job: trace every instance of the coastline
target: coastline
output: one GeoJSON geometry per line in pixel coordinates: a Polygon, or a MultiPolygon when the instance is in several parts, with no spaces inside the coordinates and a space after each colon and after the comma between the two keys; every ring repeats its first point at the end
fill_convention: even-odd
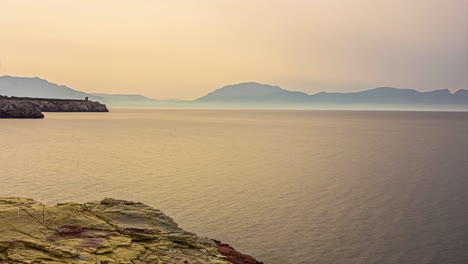
{"type": "Polygon", "coordinates": [[[12,197],[14,198],[0,198],[0,263],[130,263],[134,264],[153,263],[175,263],[188,264],[192,263],[209,264],[263,264],[251,256],[240,253],[230,246],[219,241],[201,237],[182,229],[169,217],[160,211],[138,202],[125,201],[108,198],[98,201],[81,204],[75,203],[63,203],[55,205],[45,205],[28,198],[12,197]]]}
{"type": "Polygon", "coordinates": [[[77,100],[55,99],[40,98],[18,97],[12,97],[0,96],[0,118],[44,118],[43,112],[110,112],[105,105],[97,102],[86,100],[77,100]]]}

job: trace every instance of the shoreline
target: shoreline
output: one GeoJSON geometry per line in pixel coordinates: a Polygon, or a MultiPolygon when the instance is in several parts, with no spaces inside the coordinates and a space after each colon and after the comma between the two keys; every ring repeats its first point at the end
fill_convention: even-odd
{"type": "Polygon", "coordinates": [[[209,264],[263,264],[251,256],[240,253],[232,247],[217,240],[201,237],[182,229],[169,217],[160,211],[141,203],[107,198],[100,201],[88,202],[83,204],[73,203],[60,203],[56,205],[45,205],[28,198],[12,197],[10,198],[0,198],[0,263],[131,263],[135,264],[152,263],[175,263],[188,264],[192,263],[209,264]]]}
{"type": "Polygon", "coordinates": [[[22,97],[10,97],[0,96],[0,118],[44,118],[43,112],[110,112],[105,105],[98,102],[84,100],[76,100],[36,98],[22,97]]]}

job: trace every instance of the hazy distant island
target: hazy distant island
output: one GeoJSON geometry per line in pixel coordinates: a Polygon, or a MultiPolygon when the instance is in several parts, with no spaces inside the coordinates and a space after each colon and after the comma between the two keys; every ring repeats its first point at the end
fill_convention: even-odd
{"type": "Polygon", "coordinates": [[[172,219],[160,211],[138,202],[134,202],[107,198],[101,201],[91,202],[82,204],[74,203],[64,203],[53,206],[39,203],[31,199],[21,198],[0,198],[0,263],[139,263],[224,264],[262,264],[251,256],[240,253],[230,246],[219,241],[197,236],[180,228],[172,219]]]}
{"type": "Polygon", "coordinates": [[[390,87],[380,87],[360,92],[340,93],[333,93],[321,92],[313,95],[302,92],[286,90],[278,86],[249,82],[225,86],[195,100],[158,100],[139,95],[121,94],[88,93],[74,90],[66,86],[54,84],[39,78],[34,78],[3,76],[0,80],[0,94],[14,96],[43,97],[65,99],[80,99],[86,97],[105,104],[110,107],[148,107],[171,108],[224,108],[279,109],[311,109],[364,110],[441,110],[468,111],[468,90],[461,89],[454,93],[446,89],[427,92],[421,92],[411,89],[402,89],[390,87]]]}
{"type": "Polygon", "coordinates": [[[85,97],[84,100],[72,99],[61,99],[41,98],[19,97],[9,97],[0,95],[0,118],[43,118],[44,116],[41,112],[108,112],[106,105],[98,102],[89,101],[88,97],[85,97]]]}

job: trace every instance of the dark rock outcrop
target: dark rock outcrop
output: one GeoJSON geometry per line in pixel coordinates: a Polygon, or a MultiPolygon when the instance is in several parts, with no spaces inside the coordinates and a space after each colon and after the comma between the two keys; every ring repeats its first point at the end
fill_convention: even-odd
{"type": "Polygon", "coordinates": [[[9,101],[1,100],[0,98],[0,118],[43,118],[44,116],[39,108],[35,106],[35,105],[31,103],[25,102],[20,103],[20,104],[9,101]]]}
{"type": "Polygon", "coordinates": [[[118,263],[139,264],[148,263],[167,264],[171,263],[190,264],[260,264],[252,257],[238,252],[227,244],[201,237],[183,230],[169,217],[158,210],[140,203],[107,198],[99,202],[91,202],[83,204],[71,203],[65,203],[54,206],[42,204],[30,199],[20,198],[0,198],[0,263],[103,263],[118,263]]]}
{"type": "Polygon", "coordinates": [[[262,264],[264,263],[258,261],[254,258],[252,256],[240,253],[228,244],[221,243],[220,241],[214,240],[214,241],[217,245],[219,253],[226,257],[228,261],[234,264],[262,264]]]}
{"type": "Polygon", "coordinates": [[[0,118],[42,118],[45,116],[40,112],[108,112],[106,105],[96,102],[84,100],[74,100],[54,99],[36,98],[14,97],[4,97],[0,96],[0,118]]]}

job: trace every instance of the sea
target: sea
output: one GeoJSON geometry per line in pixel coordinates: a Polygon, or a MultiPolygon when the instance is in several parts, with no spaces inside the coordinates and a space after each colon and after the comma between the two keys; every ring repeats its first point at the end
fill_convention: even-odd
{"type": "Polygon", "coordinates": [[[45,119],[0,119],[0,196],[15,196],[28,197],[47,204],[71,201],[82,202],[98,200],[108,197],[142,202],[159,209],[171,217],[185,230],[222,241],[268,264],[468,264],[468,112],[338,111],[178,109],[134,109],[114,108],[108,113],[45,113],[45,119]]]}

